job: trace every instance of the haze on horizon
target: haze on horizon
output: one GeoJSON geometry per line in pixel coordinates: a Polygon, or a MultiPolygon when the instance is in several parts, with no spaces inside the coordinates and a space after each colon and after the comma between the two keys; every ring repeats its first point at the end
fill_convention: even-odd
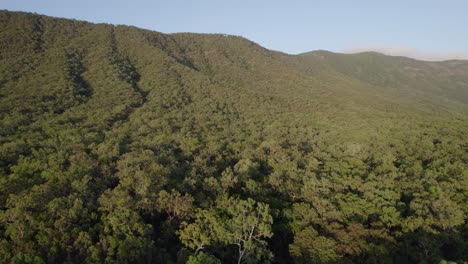
{"type": "Polygon", "coordinates": [[[33,12],[51,16],[78,19],[98,23],[124,24],[167,33],[185,32],[204,33],[222,33],[242,36],[258,43],[266,48],[292,54],[297,54],[314,50],[327,50],[335,52],[350,53],[369,51],[375,51],[388,55],[409,57],[421,60],[435,61],[453,59],[468,60],[468,37],[466,33],[468,2],[460,0],[438,1],[426,1],[418,0],[409,2],[401,0],[389,2],[378,2],[367,0],[349,2],[337,1],[296,1],[286,4],[280,1],[259,1],[251,2],[244,0],[228,3],[223,3],[213,0],[205,0],[187,3],[181,0],[163,1],[137,0],[130,5],[127,1],[98,1],[85,0],[78,2],[49,0],[37,1],[30,0],[18,1],[0,0],[0,9],[15,11],[33,12]]]}

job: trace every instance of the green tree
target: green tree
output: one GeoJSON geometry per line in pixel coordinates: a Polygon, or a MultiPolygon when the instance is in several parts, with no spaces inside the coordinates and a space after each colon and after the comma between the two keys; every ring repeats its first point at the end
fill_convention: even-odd
{"type": "Polygon", "coordinates": [[[266,246],[265,238],[272,238],[271,226],[274,221],[269,213],[269,206],[249,198],[246,200],[223,196],[216,201],[216,205],[207,210],[199,210],[196,215],[195,223],[185,224],[179,232],[179,236],[183,243],[192,248],[196,248],[196,252],[212,242],[216,242],[226,245],[236,245],[238,248],[238,263],[241,263],[246,256],[250,259],[259,260],[263,257],[268,257],[263,250],[266,246]]]}
{"type": "Polygon", "coordinates": [[[319,235],[317,231],[310,227],[303,230],[297,234],[294,238],[294,243],[290,245],[289,249],[292,256],[295,257],[298,263],[334,263],[342,257],[336,252],[336,242],[332,239],[319,235]]]}
{"type": "Polygon", "coordinates": [[[169,192],[163,190],[159,192],[157,200],[157,206],[158,210],[163,211],[168,215],[170,222],[175,217],[182,219],[188,216],[192,209],[193,200],[194,200],[192,196],[188,194],[181,195],[178,191],[172,190],[169,192]]]}
{"type": "Polygon", "coordinates": [[[187,262],[187,264],[221,264],[221,261],[214,256],[212,255],[207,254],[203,252],[200,252],[198,255],[190,256],[187,262]]]}
{"type": "Polygon", "coordinates": [[[217,234],[219,228],[218,225],[219,225],[218,220],[213,210],[197,209],[194,218],[194,222],[190,223],[184,222],[181,223],[181,227],[177,233],[178,233],[180,239],[184,245],[192,249],[195,249],[195,255],[201,250],[210,245],[218,239],[217,234]]]}

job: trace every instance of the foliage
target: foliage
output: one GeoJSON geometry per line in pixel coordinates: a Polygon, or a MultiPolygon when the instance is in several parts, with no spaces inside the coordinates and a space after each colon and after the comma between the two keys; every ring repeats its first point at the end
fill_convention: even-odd
{"type": "Polygon", "coordinates": [[[195,256],[190,256],[188,262],[187,260],[187,264],[221,264],[221,261],[215,257],[211,255],[206,254],[203,252],[201,252],[201,253],[195,256]]]}
{"type": "Polygon", "coordinates": [[[288,55],[266,49],[241,37],[212,34],[164,34],[132,27],[90,23],[16,12],[0,11],[0,263],[187,263],[462,263],[468,261],[467,225],[468,205],[468,63],[464,61],[426,62],[372,53],[346,55],[320,51],[297,55],[288,55]]]}

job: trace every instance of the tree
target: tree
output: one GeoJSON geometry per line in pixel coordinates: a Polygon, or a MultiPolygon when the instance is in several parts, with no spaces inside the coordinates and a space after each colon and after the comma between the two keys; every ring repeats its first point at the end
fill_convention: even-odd
{"type": "MultiPolygon", "coordinates": [[[[238,263],[242,263],[241,262],[246,253],[251,252],[258,248],[266,246],[266,242],[262,239],[272,237],[271,227],[273,220],[269,212],[269,207],[267,204],[261,203],[249,198],[246,200],[240,200],[232,198],[223,198],[217,201],[217,209],[221,211],[227,215],[223,222],[222,231],[219,235],[220,240],[227,244],[234,244],[238,246],[239,254],[238,263]]],[[[253,256],[256,258],[260,258],[262,256],[253,256]]]]}
{"type": "Polygon", "coordinates": [[[179,232],[179,236],[185,245],[196,249],[196,253],[206,245],[215,242],[226,245],[236,245],[238,248],[238,263],[241,263],[246,256],[258,260],[264,257],[268,257],[263,249],[266,247],[266,241],[263,239],[272,237],[271,227],[273,220],[269,212],[269,206],[249,198],[246,200],[223,196],[216,201],[216,205],[206,210],[199,210],[196,215],[196,219],[194,223],[190,224],[184,224],[179,232]]]}
{"type": "Polygon", "coordinates": [[[186,217],[192,209],[193,197],[188,194],[181,195],[178,191],[172,189],[170,193],[162,189],[158,196],[157,205],[159,210],[166,212],[171,222],[174,217],[182,218],[186,217]]]}
{"type": "Polygon", "coordinates": [[[303,230],[297,234],[294,238],[294,243],[290,245],[290,252],[292,256],[296,257],[299,263],[329,263],[337,261],[341,257],[336,251],[336,242],[332,239],[319,235],[317,231],[310,227],[303,230]]]}
{"type": "Polygon", "coordinates": [[[99,209],[102,213],[103,232],[100,237],[101,238],[96,247],[100,248],[103,256],[106,263],[113,263],[144,262],[151,257],[151,253],[154,243],[150,238],[151,232],[151,225],[144,223],[139,215],[138,211],[134,210],[135,206],[135,202],[127,192],[119,186],[112,190],[105,191],[99,199],[100,207],[99,209]]]}
{"type": "Polygon", "coordinates": [[[212,255],[207,254],[203,252],[200,252],[200,254],[192,256],[190,256],[187,262],[187,264],[221,264],[221,261],[212,255]]]}
{"type": "Polygon", "coordinates": [[[192,249],[195,249],[195,255],[206,246],[211,245],[212,242],[217,240],[218,219],[216,217],[213,210],[198,209],[196,210],[195,219],[193,223],[182,222],[180,230],[177,232],[182,243],[186,246],[192,249]]]}

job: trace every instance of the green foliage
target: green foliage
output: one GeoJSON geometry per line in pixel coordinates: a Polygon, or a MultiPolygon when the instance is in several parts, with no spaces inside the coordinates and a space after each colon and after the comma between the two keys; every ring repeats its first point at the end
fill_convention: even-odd
{"type": "Polygon", "coordinates": [[[12,264],[41,264],[45,263],[41,258],[36,256],[34,257],[20,253],[19,253],[12,258],[11,261],[12,264]]]}
{"type": "Polygon", "coordinates": [[[0,263],[190,263],[463,263],[468,261],[468,151],[467,61],[426,62],[372,53],[348,55],[319,51],[298,55],[288,55],[268,50],[241,37],[212,34],[164,34],[132,27],[90,23],[0,10],[0,263]]]}
{"type": "Polygon", "coordinates": [[[159,194],[157,204],[157,208],[162,211],[166,212],[168,216],[171,220],[175,217],[182,219],[186,217],[191,214],[192,207],[193,201],[193,197],[187,194],[182,195],[178,192],[173,190],[169,193],[163,189],[159,194]]]}
{"type": "Polygon", "coordinates": [[[323,236],[319,236],[317,231],[311,228],[306,228],[295,236],[294,243],[290,245],[290,249],[291,255],[297,258],[297,262],[312,263],[333,263],[340,259],[340,256],[336,252],[336,243],[334,240],[327,238],[323,236]]]}
{"type": "Polygon", "coordinates": [[[221,264],[221,261],[215,257],[211,255],[207,254],[203,252],[198,253],[200,254],[194,256],[190,256],[188,262],[187,260],[187,264],[221,264]]]}
{"type": "Polygon", "coordinates": [[[266,252],[262,251],[266,246],[265,238],[272,238],[271,227],[273,220],[269,212],[269,208],[267,204],[259,203],[251,199],[241,200],[223,196],[217,200],[216,205],[208,210],[201,210],[197,212],[195,222],[190,224],[184,223],[183,228],[179,234],[181,240],[187,247],[196,248],[196,253],[201,249],[214,243],[218,243],[224,245],[236,245],[239,251],[238,262],[239,264],[245,256],[251,260],[260,261],[266,252]]]}
{"type": "Polygon", "coordinates": [[[79,50],[75,48],[69,48],[65,50],[66,67],[68,78],[71,83],[70,85],[74,96],[79,100],[82,100],[87,97],[91,96],[91,91],[87,82],[83,79],[81,75],[83,74],[85,70],[83,64],[82,65],[83,56],[79,50]]]}
{"type": "Polygon", "coordinates": [[[119,54],[114,54],[111,58],[111,62],[115,67],[117,71],[119,78],[123,81],[135,86],[139,80],[141,78],[140,77],[135,67],[130,61],[128,58],[123,56],[119,54]]]}
{"type": "Polygon", "coordinates": [[[219,231],[217,228],[218,220],[215,215],[211,212],[207,210],[198,210],[195,215],[195,220],[191,223],[184,222],[181,224],[181,228],[178,232],[179,237],[183,244],[188,247],[194,249],[196,254],[201,250],[210,245],[217,240],[217,236],[219,231]]]}
{"type": "Polygon", "coordinates": [[[217,227],[217,237],[220,242],[227,244],[233,244],[238,246],[239,252],[239,258],[238,262],[239,264],[244,256],[259,261],[262,257],[263,252],[257,250],[267,246],[264,239],[272,237],[271,227],[273,220],[269,212],[269,205],[252,200],[254,199],[241,200],[230,198],[221,198],[216,205],[218,211],[218,216],[221,215],[221,219],[218,219],[217,227]]]}

